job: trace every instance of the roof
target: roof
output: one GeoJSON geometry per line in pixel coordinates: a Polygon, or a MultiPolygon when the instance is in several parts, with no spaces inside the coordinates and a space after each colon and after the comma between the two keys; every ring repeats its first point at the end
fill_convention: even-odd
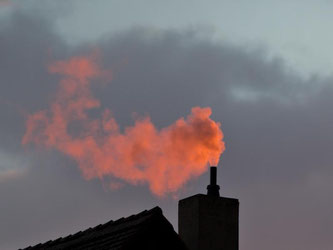
{"type": "Polygon", "coordinates": [[[88,250],[97,249],[101,250],[106,249],[171,249],[177,249],[181,250],[186,248],[184,244],[167,219],[163,216],[161,208],[156,207],[150,210],[146,210],[138,214],[105,223],[88,229],[66,237],[48,241],[45,243],[27,247],[25,250],[33,250],[48,249],[52,250],[65,249],[73,249],[88,250]]]}

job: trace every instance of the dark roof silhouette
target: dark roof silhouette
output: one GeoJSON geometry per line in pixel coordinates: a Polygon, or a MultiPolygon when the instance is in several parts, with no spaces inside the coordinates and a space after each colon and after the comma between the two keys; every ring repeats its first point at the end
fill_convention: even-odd
{"type": "Polygon", "coordinates": [[[51,249],[49,250],[70,249],[90,250],[97,249],[101,250],[106,249],[115,249],[119,250],[132,249],[178,249],[180,250],[187,249],[183,242],[173,228],[169,221],[163,216],[161,208],[156,207],[148,211],[146,210],[138,214],[125,218],[114,221],[110,221],[105,224],[102,224],[63,238],[58,238],[58,239],[26,248],[24,250],[51,249]]]}

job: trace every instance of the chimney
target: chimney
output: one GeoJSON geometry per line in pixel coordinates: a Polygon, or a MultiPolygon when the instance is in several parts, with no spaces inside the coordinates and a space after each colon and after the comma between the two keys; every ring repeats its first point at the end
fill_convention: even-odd
{"type": "Polygon", "coordinates": [[[178,231],[181,238],[190,250],[239,250],[238,244],[239,234],[238,226],[239,210],[239,199],[220,197],[219,191],[220,187],[218,186],[216,181],[217,177],[217,167],[210,167],[210,183],[207,187],[207,195],[199,194],[180,200],[178,206],[178,231]]]}

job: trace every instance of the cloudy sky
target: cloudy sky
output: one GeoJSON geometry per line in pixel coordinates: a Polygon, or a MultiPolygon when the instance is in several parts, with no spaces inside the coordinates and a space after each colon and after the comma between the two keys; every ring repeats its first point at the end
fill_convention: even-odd
{"type": "MultiPolygon", "coordinates": [[[[61,77],[50,73],[47,68],[52,62],[97,52],[103,67],[112,70],[113,79],[92,88],[93,95],[100,100],[101,108],[111,110],[121,129],[133,125],[133,116],[148,115],[157,128],[167,127],[181,117],[186,117],[194,106],[211,107],[213,120],[221,122],[226,147],[219,164],[218,176],[222,195],[240,199],[240,249],[303,250],[330,250],[333,245],[333,159],[332,155],[333,141],[333,55],[330,48],[333,41],[331,29],[333,1],[259,1],[178,1],[52,0],[34,0],[10,1],[2,0],[0,6],[0,249],[16,249],[63,236],[110,220],[131,215],[158,205],[177,230],[177,203],[179,198],[205,192],[208,181],[207,172],[189,181],[174,193],[160,197],[152,193],[147,183],[128,184],[124,182],[112,188],[100,178],[85,179],[75,160],[57,149],[33,144],[21,145],[26,131],[26,122],[29,115],[48,108],[53,101],[61,77]]],[[[100,110],[89,113],[93,117],[100,115],[100,110]]]]}

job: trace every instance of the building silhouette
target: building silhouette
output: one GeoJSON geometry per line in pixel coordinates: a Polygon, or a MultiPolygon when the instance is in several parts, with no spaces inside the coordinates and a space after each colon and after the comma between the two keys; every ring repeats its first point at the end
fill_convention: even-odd
{"type": "Polygon", "coordinates": [[[69,249],[78,250],[128,250],[132,249],[163,250],[169,249],[176,250],[239,250],[239,215],[239,203],[237,199],[220,197],[219,192],[219,187],[216,183],[216,167],[210,167],[210,183],[207,187],[208,190],[207,195],[199,194],[180,200],[178,207],[178,228],[179,234],[176,233],[172,225],[163,215],[161,208],[157,207],[147,211],[114,221],[110,221],[106,223],[77,233],[72,235],[25,248],[25,250],[40,250],[44,249],[51,250],[69,249]]]}

